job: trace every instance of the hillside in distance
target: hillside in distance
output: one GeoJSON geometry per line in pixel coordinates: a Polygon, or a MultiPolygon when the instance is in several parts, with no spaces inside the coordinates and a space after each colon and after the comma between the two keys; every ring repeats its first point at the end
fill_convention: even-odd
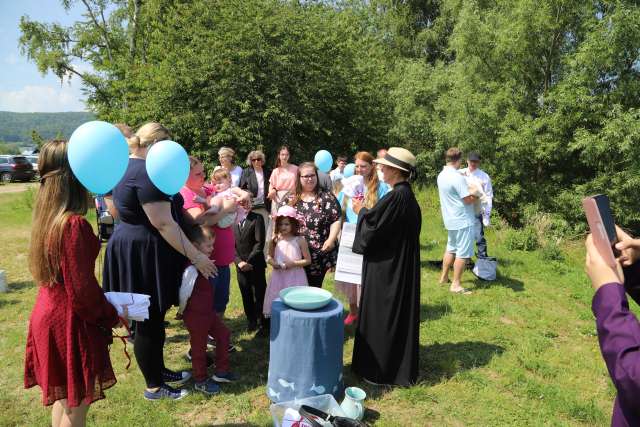
{"type": "Polygon", "coordinates": [[[73,131],[80,125],[88,121],[95,120],[94,114],[86,112],[35,113],[23,113],[0,111],[0,141],[11,142],[21,142],[30,143],[32,131],[36,130],[43,139],[50,139],[59,135],[66,139],[68,139],[73,131]]]}

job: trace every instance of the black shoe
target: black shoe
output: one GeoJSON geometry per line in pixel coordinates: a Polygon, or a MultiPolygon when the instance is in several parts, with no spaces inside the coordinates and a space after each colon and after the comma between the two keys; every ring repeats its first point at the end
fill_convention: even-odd
{"type": "Polygon", "coordinates": [[[257,337],[263,338],[267,338],[270,336],[270,332],[268,328],[266,327],[261,327],[256,334],[257,337]]]}
{"type": "Polygon", "coordinates": [[[253,332],[257,330],[258,328],[258,326],[256,322],[252,322],[248,324],[247,329],[248,332],[253,332]]]}
{"type": "Polygon", "coordinates": [[[175,386],[179,386],[185,384],[191,377],[191,373],[187,371],[181,371],[177,372],[164,368],[162,372],[163,381],[166,383],[170,383],[175,386]]]}

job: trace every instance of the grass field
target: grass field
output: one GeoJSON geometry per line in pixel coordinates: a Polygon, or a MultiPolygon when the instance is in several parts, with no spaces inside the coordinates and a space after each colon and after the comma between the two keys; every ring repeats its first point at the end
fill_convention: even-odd
{"type": "MultiPolygon", "coordinates": [[[[433,190],[424,190],[419,197],[423,212],[420,350],[420,383],[412,388],[377,389],[355,380],[350,371],[354,330],[347,330],[344,357],[345,384],[360,386],[367,391],[368,423],[384,426],[599,425],[608,425],[615,391],[609,379],[598,349],[594,322],[590,309],[592,291],[583,272],[583,247],[580,241],[561,245],[565,261],[547,261],[539,251],[530,252],[510,251],[504,245],[506,226],[491,227],[487,232],[489,253],[499,259],[499,280],[490,283],[474,280],[470,273],[465,273],[463,285],[475,291],[472,295],[453,295],[436,282],[439,271],[427,261],[440,259],[446,240],[436,195],[433,190]]],[[[239,291],[234,277],[227,321],[233,332],[233,341],[240,350],[232,355],[233,370],[242,377],[236,384],[224,387],[224,393],[209,399],[195,393],[179,402],[148,402],[142,399],[143,379],[134,362],[128,371],[121,343],[116,341],[110,350],[118,381],[107,393],[107,398],[94,404],[89,413],[89,424],[104,426],[226,425],[271,426],[265,387],[268,364],[268,342],[246,333],[239,291]]],[[[32,194],[28,192],[0,194],[0,269],[6,270],[10,292],[0,295],[0,354],[3,367],[0,379],[0,424],[25,426],[48,425],[50,411],[41,405],[40,389],[23,390],[23,357],[28,320],[37,291],[26,268],[32,194]]],[[[188,335],[179,321],[171,320],[165,352],[168,367],[176,369],[191,367],[182,357],[188,346],[188,335]]],[[[332,281],[328,277],[324,286],[333,291],[332,281]]]]}

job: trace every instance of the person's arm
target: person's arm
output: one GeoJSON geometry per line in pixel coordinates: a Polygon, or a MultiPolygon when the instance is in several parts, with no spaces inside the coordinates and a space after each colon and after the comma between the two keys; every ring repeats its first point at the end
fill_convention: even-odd
{"type": "Polygon", "coordinates": [[[483,213],[483,224],[487,227],[490,223],[490,216],[492,209],[493,192],[491,180],[489,176],[485,174],[486,176],[486,181],[483,189],[487,200],[485,209],[483,213]]]}
{"type": "Polygon", "coordinates": [[[235,211],[236,207],[236,202],[226,198],[223,202],[222,208],[219,212],[215,213],[210,213],[204,212],[198,220],[202,225],[207,226],[214,226],[223,218],[228,214],[235,211]]]}
{"type": "Polygon", "coordinates": [[[203,275],[208,278],[215,275],[216,269],[213,261],[193,246],[173,218],[171,214],[171,206],[170,202],[164,201],[145,203],[142,207],[153,227],[157,229],[164,240],[178,252],[182,254],[190,260],[203,275]]]}
{"type": "Polygon", "coordinates": [[[113,217],[114,221],[119,219],[119,214],[117,208],[116,208],[111,195],[108,195],[104,197],[105,205],[106,203],[107,210],[112,217],[113,217]]]}
{"type": "Polygon", "coordinates": [[[245,202],[250,200],[251,198],[251,194],[247,191],[245,191],[237,187],[235,187],[231,189],[232,193],[237,197],[238,197],[238,202],[245,202]]]}
{"type": "Polygon", "coordinates": [[[269,241],[268,251],[268,255],[266,260],[267,264],[271,265],[274,269],[281,269],[281,265],[276,262],[275,262],[274,258],[275,254],[275,244],[273,240],[269,241]]]}
{"type": "Polygon", "coordinates": [[[278,173],[278,168],[275,168],[271,173],[270,177],[269,178],[269,186],[268,191],[267,198],[273,201],[276,201],[277,193],[277,183],[279,172],[278,173]]]}
{"type": "Polygon", "coordinates": [[[341,219],[333,222],[330,226],[330,231],[329,235],[327,239],[322,246],[321,251],[328,252],[332,250],[335,246],[339,235],[341,230],[341,219]]]}
{"type": "Polygon", "coordinates": [[[610,376],[618,392],[618,398],[630,405],[637,404],[637,397],[640,393],[640,324],[637,319],[629,309],[628,301],[623,286],[619,283],[612,282],[603,285],[597,290],[592,303],[592,310],[596,319],[599,345],[610,376]]]}
{"type": "Polygon", "coordinates": [[[326,193],[322,204],[327,203],[328,205],[325,209],[325,214],[329,217],[329,221],[331,221],[328,238],[325,241],[322,246],[321,251],[328,252],[334,249],[341,230],[342,209],[339,203],[335,196],[331,193],[326,193]]]}
{"type": "Polygon", "coordinates": [[[119,322],[117,310],[107,300],[94,274],[95,260],[87,256],[95,250],[91,248],[95,236],[89,223],[83,217],[75,216],[70,218],[62,244],[61,271],[63,284],[55,286],[64,286],[72,310],[80,318],[88,323],[109,329],[116,326],[119,322]]]}
{"type": "Polygon", "coordinates": [[[610,267],[599,252],[594,243],[590,234],[585,241],[586,252],[585,270],[592,283],[592,287],[596,290],[592,303],[592,310],[596,320],[596,324],[601,351],[611,378],[618,392],[618,399],[628,407],[636,405],[637,397],[640,393],[640,324],[635,316],[630,311],[624,288],[621,284],[625,281],[620,264],[614,268],[610,267]]]}
{"type": "Polygon", "coordinates": [[[303,258],[300,260],[291,261],[285,262],[285,269],[288,269],[298,267],[305,267],[311,264],[311,257],[309,249],[308,244],[305,238],[299,235],[297,238],[301,251],[303,258]]]}

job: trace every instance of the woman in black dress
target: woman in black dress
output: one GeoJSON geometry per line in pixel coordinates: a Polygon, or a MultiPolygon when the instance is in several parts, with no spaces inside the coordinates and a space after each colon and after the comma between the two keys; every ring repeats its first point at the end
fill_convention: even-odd
{"type": "Polygon", "coordinates": [[[173,372],[164,367],[163,350],[165,338],[164,316],[166,312],[177,300],[181,273],[187,258],[192,261],[201,273],[206,276],[214,275],[215,267],[212,261],[192,245],[181,230],[183,200],[181,195],[168,196],[155,187],[147,174],[145,161],[148,149],[154,142],[169,139],[169,132],[158,123],[146,123],[129,140],[131,154],[128,167],[123,178],[113,190],[113,200],[119,214],[120,221],[109,241],[106,251],[103,275],[103,286],[106,291],[132,292],[150,295],[149,319],[142,322],[135,322],[134,353],[147,386],[143,396],[149,400],[164,398],[179,399],[187,394],[186,390],[175,389],[167,384],[181,385],[190,378],[189,372],[173,372]]]}
{"type": "Polygon", "coordinates": [[[322,191],[319,187],[318,172],[314,163],[308,162],[299,165],[296,180],[296,194],[291,198],[290,203],[304,220],[302,234],[307,241],[311,255],[311,264],[304,269],[310,286],[321,287],[327,271],[335,267],[337,255],[337,240],[341,224],[341,208],[335,196],[331,192],[322,191]]]}
{"type": "Polygon", "coordinates": [[[362,291],[358,323],[355,337],[352,366],[353,371],[370,383],[407,386],[417,382],[419,359],[420,284],[419,238],[421,226],[421,211],[409,182],[415,173],[415,157],[407,150],[393,146],[384,157],[373,161],[381,165],[385,182],[393,189],[373,207],[369,209],[362,207],[362,201],[353,199],[353,209],[358,215],[357,229],[353,245],[354,252],[363,254],[362,291]]]}

